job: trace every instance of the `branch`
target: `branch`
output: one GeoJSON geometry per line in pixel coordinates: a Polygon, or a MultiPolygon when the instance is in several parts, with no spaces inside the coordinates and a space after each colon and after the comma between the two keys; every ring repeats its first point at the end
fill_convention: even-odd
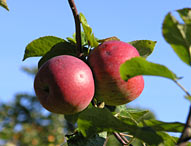
{"type": "Polygon", "coordinates": [[[191,95],[180,83],[175,80],[173,81],[187,94],[187,96],[191,96],[191,95]]]}
{"type": "Polygon", "coordinates": [[[121,135],[121,133],[115,132],[113,132],[113,134],[117,139],[123,146],[132,146],[134,145],[130,144],[131,142],[126,139],[125,136],[121,135]]]}
{"type": "Polygon", "coordinates": [[[186,124],[183,130],[182,134],[177,143],[178,146],[180,146],[185,143],[189,140],[191,139],[191,107],[190,105],[189,114],[188,115],[186,124]]]}
{"type": "Polygon", "coordinates": [[[76,40],[77,44],[78,56],[81,57],[83,52],[81,41],[81,31],[80,20],[76,6],[74,0],[68,0],[70,6],[74,17],[75,22],[76,34],[76,40]]]}
{"type": "MultiPolygon", "coordinates": [[[[187,117],[187,120],[181,135],[177,143],[177,146],[181,146],[185,144],[187,141],[191,139],[191,104],[190,106],[189,113],[187,117]]],[[[186,95],[190,97],[191,95],[180,83],[175,80],[174,82],[186,93],[186,95]]]]}

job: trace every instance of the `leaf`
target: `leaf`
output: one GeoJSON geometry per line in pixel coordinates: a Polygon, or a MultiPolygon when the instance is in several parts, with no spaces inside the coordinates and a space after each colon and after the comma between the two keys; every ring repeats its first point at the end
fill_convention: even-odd
{"type": "Polygon", "coordinates": [[[35,40],[34,40],[26,46],[25,51],[25,52],[24,56],[23,61],[28,58],[31,57],[36,57],[45,55],[54,45],[61,42],[65,42],[65,40],[54,36],[44,36],[46,37],[41,37],[35,40]]]}
{"type": "Polygon", "coordinates": [[[122,111],[127,110],[127,107],[125,103],[124,105],[122,105],[116,106],[115,111],[115,113],[120,113],[122,111]]]}
{"type": "Polygon", "coordinates": [[[191,24],[191,8],[183,8],[185,9],[181,9],[177,10],[177,11],[182,19],[186,24],[191,24]]]}
{"type": "Polygon", "coordinates": [[[105,139],[101,137],[100,137],[97,135],[95,135],[89,138],[86,138],[81,135],[76,135],[76,136],[72,138],[67,141],[68,145],[69,146],[103,146],[105,139]]]}
{"type": "Polygon", "coordinates": [[[149,120],[144,120],[138,125],[141,126],[147,126],[152,128],[157,131],[161,131],[172,132],[182,132],[184,127],[184,124],[179,122],[164,122],[153,119],[149,120]]]}
{"type": "Polygon", "coordinates": [[[122,121],[113,116],[110,111],[105,108],[106,109],[93,108],[89,108],[81,113],[78,118],[77,125],[78,123],[78,130],[86,137],[91,137],[93,134],[105,131],[110,132],[118,131],[119,132],[127,132],[132,135],[144,141],[149,144],[156,144],[156,145],[162,142],[163,140],[161,136],[157,134],[158,133],[151,128],[149,127],[139,127],[130,119],[125,123],[122,121]]]}
{"type": "Polygon", "coordinates": [[[134,41],[128,43],[135,47],[138,51],[140,55],[141,56],[145,58],[147,58],[153,51],[156,44],[156,41],[146,40],[138,40],[134,41]]]}
{"type": "Polygon", "coordinates": [[[111,113],[108,109],[92,108],[90,108],[84,111],[79,115],[78,120],[77,122],[79,131],[85,136],[90,136],[95,133],[104,132],[102,131],[112,132],[116,130],[124,130],[123,128],[124,124],[122,122],[118,122],[118,121],[111,113]]]}
{"type": "Polygon", "coordinates": [[[120,39],[114,36],[112,37],[107,38],[99,40],[98,41],[98,42],[103,43],[107,41],[110,41],[115,40],[120,41],[120,39]]]}
{"type": "Polygon", "coordinates": [[[127,81],[129,79],[135,76],[142,75],[146,75],[159,76],[167,78],[174,80],[177,80],[178,78],[175,74],[166,67],[162,65],[153,63],[147,61],[142,57],[135,57],[127,61],[120,66],[120,74],[123,80],[127,81]]]}
{"type": "Polygon", "coordinates": [[[36,74],[38,70],[36,66],[34,67],[29,67],[23,66],[21,69],[25,72],[30,75],[35,75],[36,74]]]}
{"type": "Polygon", "coordinates": [[[0,6],[1,6],[7,10],[9,11],[9,10],[6,0],[0,0],[0,6]]]}
{"type": "Polygon", "coordinates": [[[111,135],[107,137],[106,141],[104,146],[122,146],[122,144],[118,141],[114,135],[111,135]]]}
{"type": "MultiPolygon", "coordinates": [[[[88,45],[88,41],[87,41],[85,33],[82,31],[81,34],[81,40],[82,46],[84,46],[88,45]]],[[[76,45],[76,34],[74,33],[72,37],[73,38],[70,37],[65,38],[71,43],[76,45]]]]}
{"type": "Polygon", "coordinates": [[[175,146],[177,141],[175,138],[164,132],[157,132],[157,134],[161,136],[163,140],[160,144],[157,145],[153,144],[150,146],[175,146]]]}
{"type": "Polygon", "coordinates": [[[136,123],[137,125],[138,123],[145,115],[149,113],[149,111],[147,110],[131,109],[129,108],[126,110],[124,110],[119,113],[117,117],[118,118],[122,120],[123,119],[130,119],[136,123]]]}
{"type": "Polygon", "coordinates": [[[191,96],[186,95],[185,98],[191,102],[191,96]]]}
{"type": "Polygon", "coordinates": [[[70,55],[75,56],[77,55],[77,51],[76,46],[72,45],[71,43],[65,42],[61,42],[59,43],[58,43],[51,48],[40,60],[38,64],[38,68],[48,60],[56,56],[63,55],[70,55]]]}
{"type": "Polygon", "coordinates": [[[107,132],[103,131],[105,132],[98,133],[99,136],[105,138],[107,138],[107,132]]]}
{"type": "Polygon", "coordinates": [[[175,17],[173,17],[171,13],[168,13],[165,18],[163,24],[163,35],[165,39],[171,46],[175,52],[179,57],[182,61],[189,65],[191,65],[191,34],[190,13],[191,13],[189,9],[183,9],[178,11],[185,24],[182,24],[177,21],[175,17]]]}
{"type": "Polygon", "coordinates": [[[80,20],[82,24],[83,29],[86,36],[86,39],[91,47],[97,47],[98,46],[98,42],[93,33],[92,32],[92,28],[89,26],[85,17],[81,12],[79,15],[80,19],[80,20]]]}

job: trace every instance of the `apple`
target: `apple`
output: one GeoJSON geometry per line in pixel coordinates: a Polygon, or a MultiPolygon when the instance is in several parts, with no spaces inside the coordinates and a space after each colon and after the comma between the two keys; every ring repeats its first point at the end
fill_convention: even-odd
{"type": "Polygon", "coordinates": [[[89,65],[92,70],[94,76],[95,84],[95,95],[98,100],[103,101],[104,101],[106,105],[110,105],[113,106],[125,104],[135,99],[142,93],[144,86],[144,80],[142,76],[137,76],[130,79],[127,82],[121,79],[119,69],[121,64],[130,59],[137,56],[140,56],[136,48],[135,48],[129,44],[121,41],[111,40],[113,41],[107,41],[101,44],[97,47],[93,49],[90,53],[88,60],[89,65]]]}
{"type": "Polygon", "coordinates": [[[42,65],[36,75],[34,82],[34,86],[35,92],[40,102],[44,108],[51,112],[62,114],[73,114],[79,112],[83,110],[88,106],[92,99],[94,95],[94,82],[93,75],[91,70],[87,64],[81,60],[75,57],[68,55],[57,56],[52,58],[42,65]]]}

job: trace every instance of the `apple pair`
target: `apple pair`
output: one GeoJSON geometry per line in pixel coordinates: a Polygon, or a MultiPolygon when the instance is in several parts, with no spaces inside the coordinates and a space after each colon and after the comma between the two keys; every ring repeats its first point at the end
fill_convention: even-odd
{"type": "Polygon", "coordinates": [[[94,91],[96,97],[99,101],[103,101],[107,105],[111,105],[113,106],[125,104],[133,100],[138,97],[141,93],[144,87],[144,81],[142,76],[137,76],[130,79],[126,82],[122,80],[120,76],[119,69],[120,65],[133,57],[139,56],[138,50],[132,46],[127,43],[120,41],[106,41],[97,47],[93,49],[88,57],[88,61],[89,67],[85,62],[75,57],[67,55],[57,56],[52,58],[42,65],[36,75],[34,83],[34,87],[36,94],[44,108],[50,111],[55,113],[66,114],[73,114],[79,112],[83,110],[89,105],[91,101],[94,96],[94,91]]]}

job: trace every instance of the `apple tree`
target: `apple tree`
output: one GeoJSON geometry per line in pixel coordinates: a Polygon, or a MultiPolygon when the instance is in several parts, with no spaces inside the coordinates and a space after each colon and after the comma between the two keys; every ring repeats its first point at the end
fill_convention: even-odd
{"type": "MultiPolygon", "coordinates": [[[[95,83],[95,92],[94,96],[85,109],[72,113],[64,114],[66,121],[76,126],[72,133],[65,135],[66,140],[63,146],[96,146],[131,145],[154,146],[163,145],[167,146],[181,145],[185,144],[190,145],[188,141],[191,137],[190,128],[191,112],[189,112],[187,121],[185,124],[178,122],[166,122],[157,120],[147,116],[149,110],[143,110],[127,108],[126,104],[139,96],[143,87],[142,75],[146,75],[163,77],[172,81],[180,87],[186,93],[185,97],[190,100],[191,94],[179,83],[180,77],[163,65],[147,61],[147,57],[153,52],[156,42],[151,40],[139,40],[128,42],[121,42],[119,38],[115,37],[100,39],[95,36],[85,17],[82,13],[78,13],[75,4],[73,0],[68,0],[70,6],[74,17],[76,30],[72,37],[61,38],[54,36],[44,36],[34,40],[26,46],[23,62],[26,58],[42,56],[38,63],[38,72],[40,73],[42,68],[47,67],[41,78],[38,78],[38,81],[44,81],[47,83],[45,86],[41,84],[42,91],[40,93],[36,91],[38,98],[51,104],[49,109],[45,103],[43,106],[52,112],[57,111],[61,108],[61,110],[69,110],[70,105],[80,107],[80,102],[74,104],[74,100],[80,100],[66,95],[70,89],[74,89],[73,92],[78,91],[75,96],[82,95],[83,90],[75,90],[76,86],[74,78],[78,80],[77,75],[84,79],[80,73],[85,71],[82,69],[78,72],[71,72],[67,75],[62,69],[68,71],[65,65],[61,64],[62,60],[58,59],[57,63],[51,60],[62,56],[71,56],[80,59],[86,63],[92,71],[95,83]],[[169,135],[169,132],[182,133],[180,138],[169,135]],[[127,50],[129,50],[125,59],[121,61],[127,50]],[[65,80],[64,76],[68,76],[71,80],[65,80]],[[135,92],[137,87],[140,86],[140,91],[135,92]],[[49,87],[54,80],[54,87],[49,87]],[[60,69],[52,69],[56,66],[60,69]],[[125,98],[126,102],[122,102],[125,98]],[[43,78],[47,75],[46,79],[43,78]]],[[[180,23],[171,13],[167,14],[164,20],[162,30],[164,38],[171,46],[179,58],[190,67],[191,63],[191,8],[184,8],[177,11],[184,23],[180,23]]],[[[74,65],[69,61],[63,61],[72,69],[74,65]]],[[[1,5],[6,8],[6,2],[1,0],[1,5]]],[[[79,82],[81,88],[84,82],[79,82]]],[[[90,92],[87,88],[86,92],[90,92]]],[[[69,92],[73,95],[75,93],[69,92]]]]}

